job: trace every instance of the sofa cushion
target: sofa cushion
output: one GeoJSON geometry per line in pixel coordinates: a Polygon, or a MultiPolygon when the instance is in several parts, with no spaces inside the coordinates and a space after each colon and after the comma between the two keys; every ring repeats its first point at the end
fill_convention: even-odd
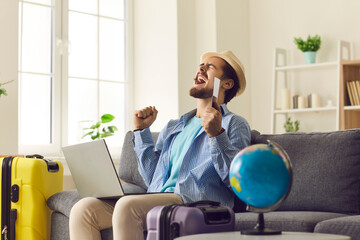
{"type": "MultiPolygon", "coordinates": [[[[143,179],[138,171],[138,166],[137,159],[136,155],[134,151],[132,139],[133,137],[133,131],[128,131],[125,136],[120,160],[119,171],[119,177],[126,182],[138,185],[145,189],[147,189],[147,187],[143,180],[143,179]]],[[[157,131],[156,133],[152,133],[153,137],[155,144],[159,133],[157,131]]]]}
{"type": "MultiPolygon", "coordinates": [[[[265,228],[266,227],[277,230],[285,231],[306,232],[313,232],[316,225],[319,222],[333,218],[346,216],[348,215],[337,213],[313,212],[306,212],[298,211],[300,212],[286,211],[275,211],[275,212],[264,213],[265,228]]],[[[247,212],[245,213],[239,213],[235,215],[235,230],[246,230],[254,228],[257,223],[258,214],[254,213],[247,212]]]]}
{"type": "Polygon", "coordinates": [[[338,234],[349,236],[350,236],[352,240],[360,240],[360,215],[355,216],[341,217],[323,221],[317,224],[314,231],[319,233],[338,234]]]}
{"type": "Polygon", "coordinates": [[[267,139],[275,141],[285,149],[289,156],[293,165],[293,182],[290,194],[278,210],[287,211],[317,211],[347,213],[360,213],[360,180],[359,176],[360,170],[360,129],[353,129],[351,130],[338,131],[323,133],[291,133],[268,135],[262,135],[255,131],[252,132],[252,144],[261,143],[266,143],[267,139]]]}

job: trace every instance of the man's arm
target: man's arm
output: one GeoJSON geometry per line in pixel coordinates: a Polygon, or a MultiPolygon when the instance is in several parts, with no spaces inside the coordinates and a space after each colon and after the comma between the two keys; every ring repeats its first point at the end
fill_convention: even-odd
{"type": "MultiPolygon", "coordinates": [[[[155,149],[155,145],[153,141],[152,135],[149,128],[134,132],[133,145],[134,143],[134,150],[136,154],[138,162],[138,169],[140,174],[144,180],[145,184],[148,186],[150,185],[154,173],[161,153],[161,149],[155,149]]],[[[158,142],[162,141],[159,135],[158,142]]]]}
{"type": "Polygon", "coordinates": [[[149,186],[159,158],[161,150],[155,150],[153,141],[151,133],[149,128],[156,119],[158,112],[154,106],[150,106],[134,112],[134,136],[133,140],[134,148],[138,161],[138,169],[145,182],[147,186],[149,186]]]}
{"type": "Polygon", "coordinates": [[[251,134],[250,129],[246,121],[244,121],[240,118],[234,117],[227,127],[225,131],[219,135],[215,137],[210,139],[210,143],[211,158],[213,162],[215,169],[222,180],[230,189],[229,174],[230,166],[233,159],[239,151],[246,147],[250,144],[251,138],[251,134]]]}
{"type": "Polygon", "coordinates": [[[206,133],[207,133],[210,139],[209,143],[211,151],[211,158],[213,162],[215,169],[222,180],[230,188],[230,183],[228,178],[230,166],[231,162],[235,156],[240,150],[244,148],[250,144],[251,136],[250,128],[247,123],[246,120],[238,116],[234,116],[231,120],[226,126],[222,126],[222,118],[220,106],[215,102],[214,102],[212,107],[209,106],[203,119],[202,124],[206,133]]]}

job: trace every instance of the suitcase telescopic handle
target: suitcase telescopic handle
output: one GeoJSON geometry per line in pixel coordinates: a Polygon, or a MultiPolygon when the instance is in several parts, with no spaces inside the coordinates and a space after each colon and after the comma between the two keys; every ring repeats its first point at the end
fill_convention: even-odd
{"type": "Polygon", "coordinates": [[[30,158],[41,159],[45,161],[47,165],[48,171],[49,172],[58,172],[59,170],[59,168],[58,163],[52,160],[44,159],[44,157],[43,156],[38,154],[33,154],[35,155],[27,155],[26,158],[30,158]]]}
{"type": "Polygon", "coordinates": [[[202,206],[200,205],[216,206],[220,206],[220,203],[218,202],[207,200],[202,200],[200,201],[191,202],[186,204],[184,205],[186,206],[191,207],[202,206]]]}
{"type": "Polygon", "coordinates": [[[34,154],[32,155],[26,155],[25,158],[29,158],[40,159],[44,159],[44,157],[42,155],[38,154],[34,154]]]}

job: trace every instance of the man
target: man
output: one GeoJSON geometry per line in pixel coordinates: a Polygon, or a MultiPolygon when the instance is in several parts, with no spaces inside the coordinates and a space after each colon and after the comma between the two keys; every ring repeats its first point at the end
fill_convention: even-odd
{"type": "Polygon", "coordinates": [[[154,207],[159,205],[176,204],[200,200],[209,200],[218,201],[223,205],[233,207],[234,197],[230,185],[228,176],[231,161],[240,150],[250,144],[250,128],[245,119],[230,112],[226,105],[233,97],[240,94],[245,90],[246,82],[242,64],[230,50],[222,53],[207,53],[201,56],[201,63],[194,79],[194,86],[190,90],[190,95],[197,98],[197,108],[176,120],[170,120],[160,133],[155,146],[149,128],[156,119],[158,113],[155,107],[147,107],[134,113],[134,148],[138,159],[139,171],[148,187],[148,192],[164,192],[160,194],[130,195],[120,198],[115,205],[93,198],[86,198],[79,201],[73,208],[70,215],[70,236],[72,240],[87,239],[101,239],[100,230],[113,226],[114,239],[129,240],[143,239],[143,232],[146,228],[146,214],[154,207]],[[220,78],[219,92],[217,101],[213,101],[214,77],[220,78]]]}

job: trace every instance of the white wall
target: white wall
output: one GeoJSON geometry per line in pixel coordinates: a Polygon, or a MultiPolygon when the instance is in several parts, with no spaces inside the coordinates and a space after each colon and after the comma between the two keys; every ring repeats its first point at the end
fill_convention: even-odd
{"type": "Polygon", "coordinates": [[[195,5],[196,1],[190,0],[185,0],[181,1],[178,1],[177,17],[178,39],[178,45],[177,49],[178,55],[178,86],[178,95],[179,99],[178,104],[178,109],[179,115],[192,109],[193,109],[196,103],[195,99],[189,96],[189,90],[193,85],[193,80],[198,62],[197,60],[196,43],[197,35],[196,31],[195,20],[197,15],[197,11],[195,5]]]}
{"type": "MultiPolygon", "coordinates": [[[[322,39],[322,46],[318,53],[317,62],[335,61],[337,57],[337,40],[345,40],[353,43],[353,58],[360,58],[360,33],[359,29],[360,17],[359,13],[360,5],[360,1],[356,0],[348,0],[344,1],[332,0],[305,0],[301,1],[291,0],[251,0],[249,7],[250,15],[249,19],[250,23],[249,27],[250,31],[250,72],[252,84],[251,91],[252,127],[264,133],[270,132],[271,84],[272,77],[273,55],[274,48],[279,47],[287,49],[289,57],[288,64],[304,64],[303,55],[293,42],[293,37],[307,37],[308,34],[319,34],[322,39]]],[[[328,82],[313,81],[310,85],[314,89],[322,89],[329,88],[330,81],[328,82]]],[[[327,129],[335,128],[329,123],[323,123],[327,129]]],[[[314,115],[314,119],[320,117],[320,115],[314,115]]]]}
{"type": "Polygon", "coordinates": [[[18,87],[17,60],[18,56],[17,45],[17,22],[18,14],[17,16],[18,3],[17,1],[7,0],[0,0],[0,31],[1,35],[0,40],[0,82],[6,82],[14,79],[15,81],[2,87],[7,90],[8,96],[0,98],[0,155],[11,154],[16,154],[18,151],[18,93],[17,89],[18,87]]]}
{"type": "Polygon", "coordinates": [[[178,102],[179,116],[195,108],[196,108],[196,99],[190,96],[189,95],[189,91],[193,86],[195,77],[198,67],[201,54],[208,51],[216,51],[216,25],[215,18],[209,18],[208,16],[216,16],[215,5],[215,0],[199,0],[195,1],[191,0],[182,0],[178,2],[178,17],[177,21],[178,33],[178,69],[179,73],[178,92],[179,99],[178,102]]]}
{"type": "Polygon", "coordinates": [[[133,79],[134,83],[133,87],[134,91],[134,108],[138,109],[149,106],[156,106],[159,112],[157,121],[152,126],[152,131],[159,131],[167,123],[166,119],[178,117],[178,91],[177,87],[178,83],[177,54],[177,0],[135,0],[133,3],[134,14],[133,33],[134,42],[133,79]]]}
{"type": "Polygon", "coordinates": [[[231,111],[246,118],[251,126],[251,108],[250,95],[252,86],[252,82],[250,68],[250,60],[249,16],[249,0],[216,0],[216,42],[217,46],[216,50],[220,52],[226,50],[231,50],[240,59],[244,66],[245,70],[245,74],[247,81],[246,91],[241,95],[232,99],[228,106],[231,111]]]}

